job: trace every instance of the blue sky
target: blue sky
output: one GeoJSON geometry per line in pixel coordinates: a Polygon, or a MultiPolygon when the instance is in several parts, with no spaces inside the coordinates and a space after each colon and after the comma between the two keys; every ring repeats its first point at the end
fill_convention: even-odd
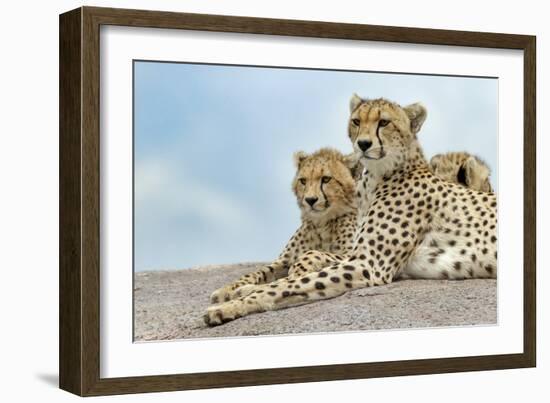
{"type": "Polygon", "coordinates": [[[136,271],[180,269],[201,265],[273,260],[299,224],[299,212],[291,187],[294,170],[292,155],[297,149],[311,152],[323,146],[331,146],[348,153],[352,149],[346,134],[349,99],[353,92],[367,98],[384,97],[404,105],[419,101],[428,108],[428,118],[418,136],[428,159],[435,153],[451,151],[469,151],[483,158],[492,169],[492,185],[497,188],[498,83],[497,79],[251,67],[149,62],[135,62],[134,71],[135,245],[135,267],[136,271]]]}

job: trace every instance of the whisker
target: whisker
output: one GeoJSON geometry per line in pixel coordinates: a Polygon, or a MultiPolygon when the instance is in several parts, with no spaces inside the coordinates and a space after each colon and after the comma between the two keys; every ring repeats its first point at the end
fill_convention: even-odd
{"type": "MultiPolygon", "coordinates": [[[[383,157],[391,156],[396,154],[397,153],[401,153],[405,150],[401,147],[378,147],[370,149],[363,155],[368,159],[370,154],[379,151],[383,151],[384,153],[383,157]]],[[[369,158],[376,160],[381,158],[369,158]]]]}
{"type": "Polygon", "coordinates": [[[380,146],[376,147],[368,149],[369,152],[372,151],[383,149],[386,150],[395,150],[402,151],[407,149],[403,147],[395,147],[397,146],[389,147],[383,146],[380,146]]]}

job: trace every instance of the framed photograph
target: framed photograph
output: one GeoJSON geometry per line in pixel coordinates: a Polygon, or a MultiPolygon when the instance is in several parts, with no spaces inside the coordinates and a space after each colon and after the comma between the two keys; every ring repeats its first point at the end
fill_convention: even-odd
{"type": "Polygon", "coordinates": [[[60,388],[84,396],[534,367],[536,362],[535,250],[536,246],[535,36],[84,7],[60,15],[60,388]]]}

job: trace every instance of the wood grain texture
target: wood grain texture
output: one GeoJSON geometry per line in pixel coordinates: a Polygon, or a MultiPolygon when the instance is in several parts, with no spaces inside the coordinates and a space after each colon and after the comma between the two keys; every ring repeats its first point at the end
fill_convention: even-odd
{"type": "Polygon", "coordinates": [[[406,375],[530,367],[536,364],[535,284],[536,280],[536,204],[535,119],[536,107],[535,84],[535,36],[470,32],[271,19],[84,7],[60,16],[60,388],[84,396],[270,384],[306,382],[406,375]],[[328,38],[510,49],[522,49],[524,53],[524,157],[525,161],[524,192],[524,352],[520,354],[319,366],[121,378],[100,378],[100,258],[100,241],[99,222],[100,212],[99,57],[99,30],[101,25],[113,25],[328,38]]]}
{"type": "Polygon", "coordinates": [[[100,374],[100,271],[100,139],[99,122],[100,105],[99,90],[100,86],[99,73],[99,26],[90,15],[87,9],[82,8],[82,96],[83,108],[81,112],[82,118],[82,217],[82,279],[83,283],[82,292],[82,341],[83,347],[82,388],[85,394],[94,388],[100,374]]]}
{"type": "Polygon", "coordinates": [[[81,290],[82,273],[80,264],[81,258],[81,178],[80,174],[81,142],[81,113],[82,107],[80,94],[81,72],[81,47],[80,32],[81,10],[75,10],[60,16],[59,60],[60,64],[59,89],[60,96],[59,125],[60,135],[59,170],[60,189],[59,222],[60,229],[59,248],[60,271],[59,276],[59,331],[60,335],[59,346],[59,380],[61,388],[76,394],[81,394],[82,360],[81,354],[83,347],[81,340],[82,331],[81,290]]]}
{"type": "Polygon", "coordinates": [[[182,29],[224,32],[245,33],[326,38],[426,44],[495,48],[523,49],[526,41],[530,36],[494,33],[399,27],[295,20],[198,14],[140,10],[86,7],[85,9],[99,22],[108,25],[121,25],[139,27],[182,29]]]}
{"type": "Polygon", "coordinates": [[[530,37],[526,42],[524,50],[524,356],[531,366],[536,366],[536,224],[536,99],[536,37],[530,37]]]}
{"type": "Polygon", "coordinates": [[[528,367],[522,354],[474,357],[462,357],[442,359],[399,361],[376,363],[331,365],[237,371],[202,373],[179,375],[170,375],[101,379],[89,395],[104,395],[126,393],[137,393],[245,386],[290,383],[314,382],[340,380],[428,374],[517,368],[528,367]]]}

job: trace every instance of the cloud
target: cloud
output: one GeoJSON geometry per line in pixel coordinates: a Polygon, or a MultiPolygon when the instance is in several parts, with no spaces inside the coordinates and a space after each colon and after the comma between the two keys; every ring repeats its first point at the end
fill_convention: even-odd
{"type": "Polygon", "coordinates": [[[353,91],[369,99],[382,96],[403,104],[421,101],[429,108],[428,119],[419,136],[427,157],[439,152],[464,150],[476,153],[489,163],[493,172],[493,185],[497,184],[497,80],[435,76],[300,70],[138,62],[135,71],[135,193],[135,269],[181,268],[193,265],[268,260],[276,257],[299,224],[299,211],[290,187],[294,171],[291,155],[298,150],[312,151],[327,145],[348,153],[351,149],[347,134],[348,101],[353,91]]]}
{"type": "Polygon", "coordinates": [[[193,177],[192,171],[185,168],[183,164],[177,166],[171,162],[150,158],[144,161],[137,162],[135,169],[135,201],[138,211],[147,210],[151,213],[168,217],[176,217],[182,215],[194,215],[208,224],[228,230],[251,224],[250,214],[241,200],[236,200],[229,194],[211,184],[204,184],[193,177]]]}

